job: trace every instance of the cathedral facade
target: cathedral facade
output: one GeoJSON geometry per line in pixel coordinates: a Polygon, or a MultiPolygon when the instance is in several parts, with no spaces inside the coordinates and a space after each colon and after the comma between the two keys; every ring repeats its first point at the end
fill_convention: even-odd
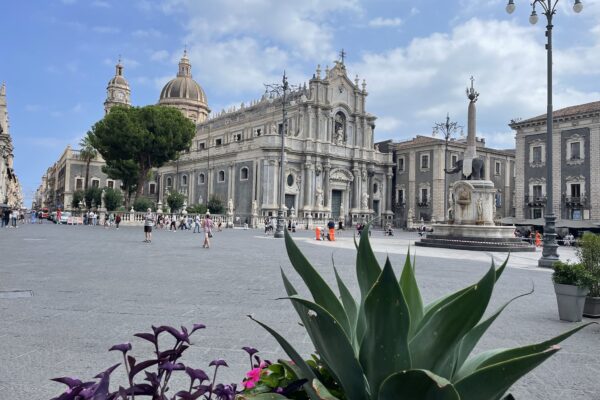
{"type": "Polygon", "coordinates": [[[11,136],[9,130],[9,122],[6,97],[6,87],[3,83],[0,87],[0,179],[0,203],[14,209],[20,209],[23,205],[23,195],[21,186],[13,168],[14,149],[11,136]]]}
{"type": "Polygon", "coordinates": [[[332,69],[327,69],[322,77],[320,67],[306,85],[288,92],[285,97],[286,123],[283,123],[283,96],[264,95],[261,99],[228,111],[210,116],[204,91],[191,78],[191,66],[185,55],[180,63],[178,76],[162,90],[159,103],[179,108],[184,114],[197,123],[197,130],[191,148],[178,159],[160,168],[155,175],[157,181],[148,183],[159,188],[157,200],[164,204],[169,193],[176,191],[187,196],[187,204],[206,204],[211,197],[216,196],[224,202],[241,223],[277,215],[280,200],[281,134],[285,134],[284,193],[285,207],[288,217],[300,219],[328,219],[343,220],[347,224],[365,221],[379,216],[383,222],[392,218],[392,158],[390,154],[381,153],[374,144],[375,117],[366,111],[366,83],[349,79],[343,62],[337,61],[332,69]]]}

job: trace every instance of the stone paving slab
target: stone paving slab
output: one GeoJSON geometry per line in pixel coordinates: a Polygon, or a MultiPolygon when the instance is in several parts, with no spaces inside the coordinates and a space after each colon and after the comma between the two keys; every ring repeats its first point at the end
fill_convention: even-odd
{"type": "MultiPolygon", "coordinates": [[[[132,340],[136,357],[149,355],[151,350],[142,340],[133,340],[133,333],[150,330],[150,325],[190,325],[200,321],[208,326],[195,339],[186,359],[194,368],[205,368],[212,359],[225,358],[230,366],[221,373],[222,382],[238,382],[248,368],[247,356],[240,348],[247,345],[259,348],[263,357],[274,360],[286,355],[268,333],[247,318],[247,313],[277,329],[307,357],[313,349],[288,300],[275,300],[285,294],[279,268],[286,270],[292,282],[302,294],[308,294],[300,279],[293,273],[281,240],[267,237],[257,230],[227,230],[216,233],[211,249],[202,249],[201,235],[183,231],[157,231],[151,244],[143,243],[142,228],[112,228],[45,225],[23,225],[18,229],[0,229],[0,292],[23,290],[33,292],[33,297],[0,298],[0,399],[48,399],[60,393],[61,386],[48,380],[53,377],[69,375],[87,379],[119,360],[119,356],[106,350],[114,344],[132,340]]],[[[510,305],[483,338],[476,351],[527,344],[543,340],[575,325],[558,321],[556,302],[548,270],[536,268],[538,253],[511,255],[508,269],[498,283],[489,308],[491,312],[511,298],[535,287],[535,293],[510,305]]],[[[564,342],[562,350],[511,389],[517,399],[600,399],[600,328],[593,325],[564,342]]],[[[389,256],[398,273],[409,245],[417,254],[417,276],[426,302],[474,282],[489,268],[491,256],[500,263],[507,254],[438,249],[413,248],[417,234],[399,232],[393,237],[384,237],[376,231],[371,239],[379,261],[389,256]]],[[[351,231],[342,233],[336,242],[312,241],[312,232],[295,233],[299,246],[328,282],[335,281],[331,266],[332,253],[341,276],[354,294],[359,293],[354,277],[355,253],[351,231]]],[[[573,249],[560,248],[563,259],[575,259],[573,249]]]]}

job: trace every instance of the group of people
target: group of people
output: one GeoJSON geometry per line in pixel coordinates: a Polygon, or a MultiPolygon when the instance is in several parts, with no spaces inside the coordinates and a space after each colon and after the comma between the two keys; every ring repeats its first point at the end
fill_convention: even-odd
{"type": "Polygon", "coordinates": [[[5,227],[18,228],[18,222],[24,225],[25,221],[24,212],[17,210],[11,210],[7,208],[3,211],[1,220],[0,227],[5,227]]]}
{"type": "MultiPolygon", "coordinates": [[[[176,232],[177,226],[177,220],[176,216],[164,216],[160,215],[157,217],[152,211],[149,207],[144,217],[144,223],[145,243],[151,243],[153,227],[157,225],[162,228],[168,226],[170,230],[173,226],[176,232]]],[[[210,240],[213,236],[213,229],[215,225],[208,212],[203,219],[197,214],[194,220],[195,227],[193,232],[195,233],[197,227],[198,233],[202,229],[204,236],[203,248],[210,248],[210,240]]],[[[190,229],[191,219],[189,216],[182,216],[180,220],[180,229],[190,229]]],[[[220,223],[218,229],[221,230],[220,223]]]]}

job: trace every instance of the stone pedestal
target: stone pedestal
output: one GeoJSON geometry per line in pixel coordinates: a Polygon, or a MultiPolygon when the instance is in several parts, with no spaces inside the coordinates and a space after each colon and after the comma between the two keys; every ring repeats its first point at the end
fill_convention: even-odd
{"type": "Polygon", "coordinates": [[[456,182],[453,186],[454,201],[452,205],[454,225],[481,225],[494,226],[494,206],[496,190],[492,181],[478,180],[474,180],[470,181],[464,180],[456,182]]]}
{"type": "Polygon", "coordinates": [[[252,214],[251,219],[251,226],[254,230],[255,229],[258,227],[258,216],[255,212],[255,214],[252,214]]]}
{"type": "Polygon", "coordinates": [[[226,217],[226,228],[233,228],[234,226],[233,213],[231,212],[227,212],[226,217]]]}

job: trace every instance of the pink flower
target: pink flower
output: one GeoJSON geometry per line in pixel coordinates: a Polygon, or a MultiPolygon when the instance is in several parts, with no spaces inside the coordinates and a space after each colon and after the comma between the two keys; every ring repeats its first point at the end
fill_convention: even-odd
{"type": "Polygon", "coordinates": [[[243,385],[245,389],[251,389],[255,387],[256,385],[257,384],[253,381],[249,380],[243,382],[243,385]]]}
{"type": "Polygon", "coordinates": [[[247,378],[243,383],[243,387],[244,385],[245,389],[250,389],[255,387],[257,382],[260,380],[260,376],[262,372],[261,368],[254,368],[246,373],[247,378]]]}

